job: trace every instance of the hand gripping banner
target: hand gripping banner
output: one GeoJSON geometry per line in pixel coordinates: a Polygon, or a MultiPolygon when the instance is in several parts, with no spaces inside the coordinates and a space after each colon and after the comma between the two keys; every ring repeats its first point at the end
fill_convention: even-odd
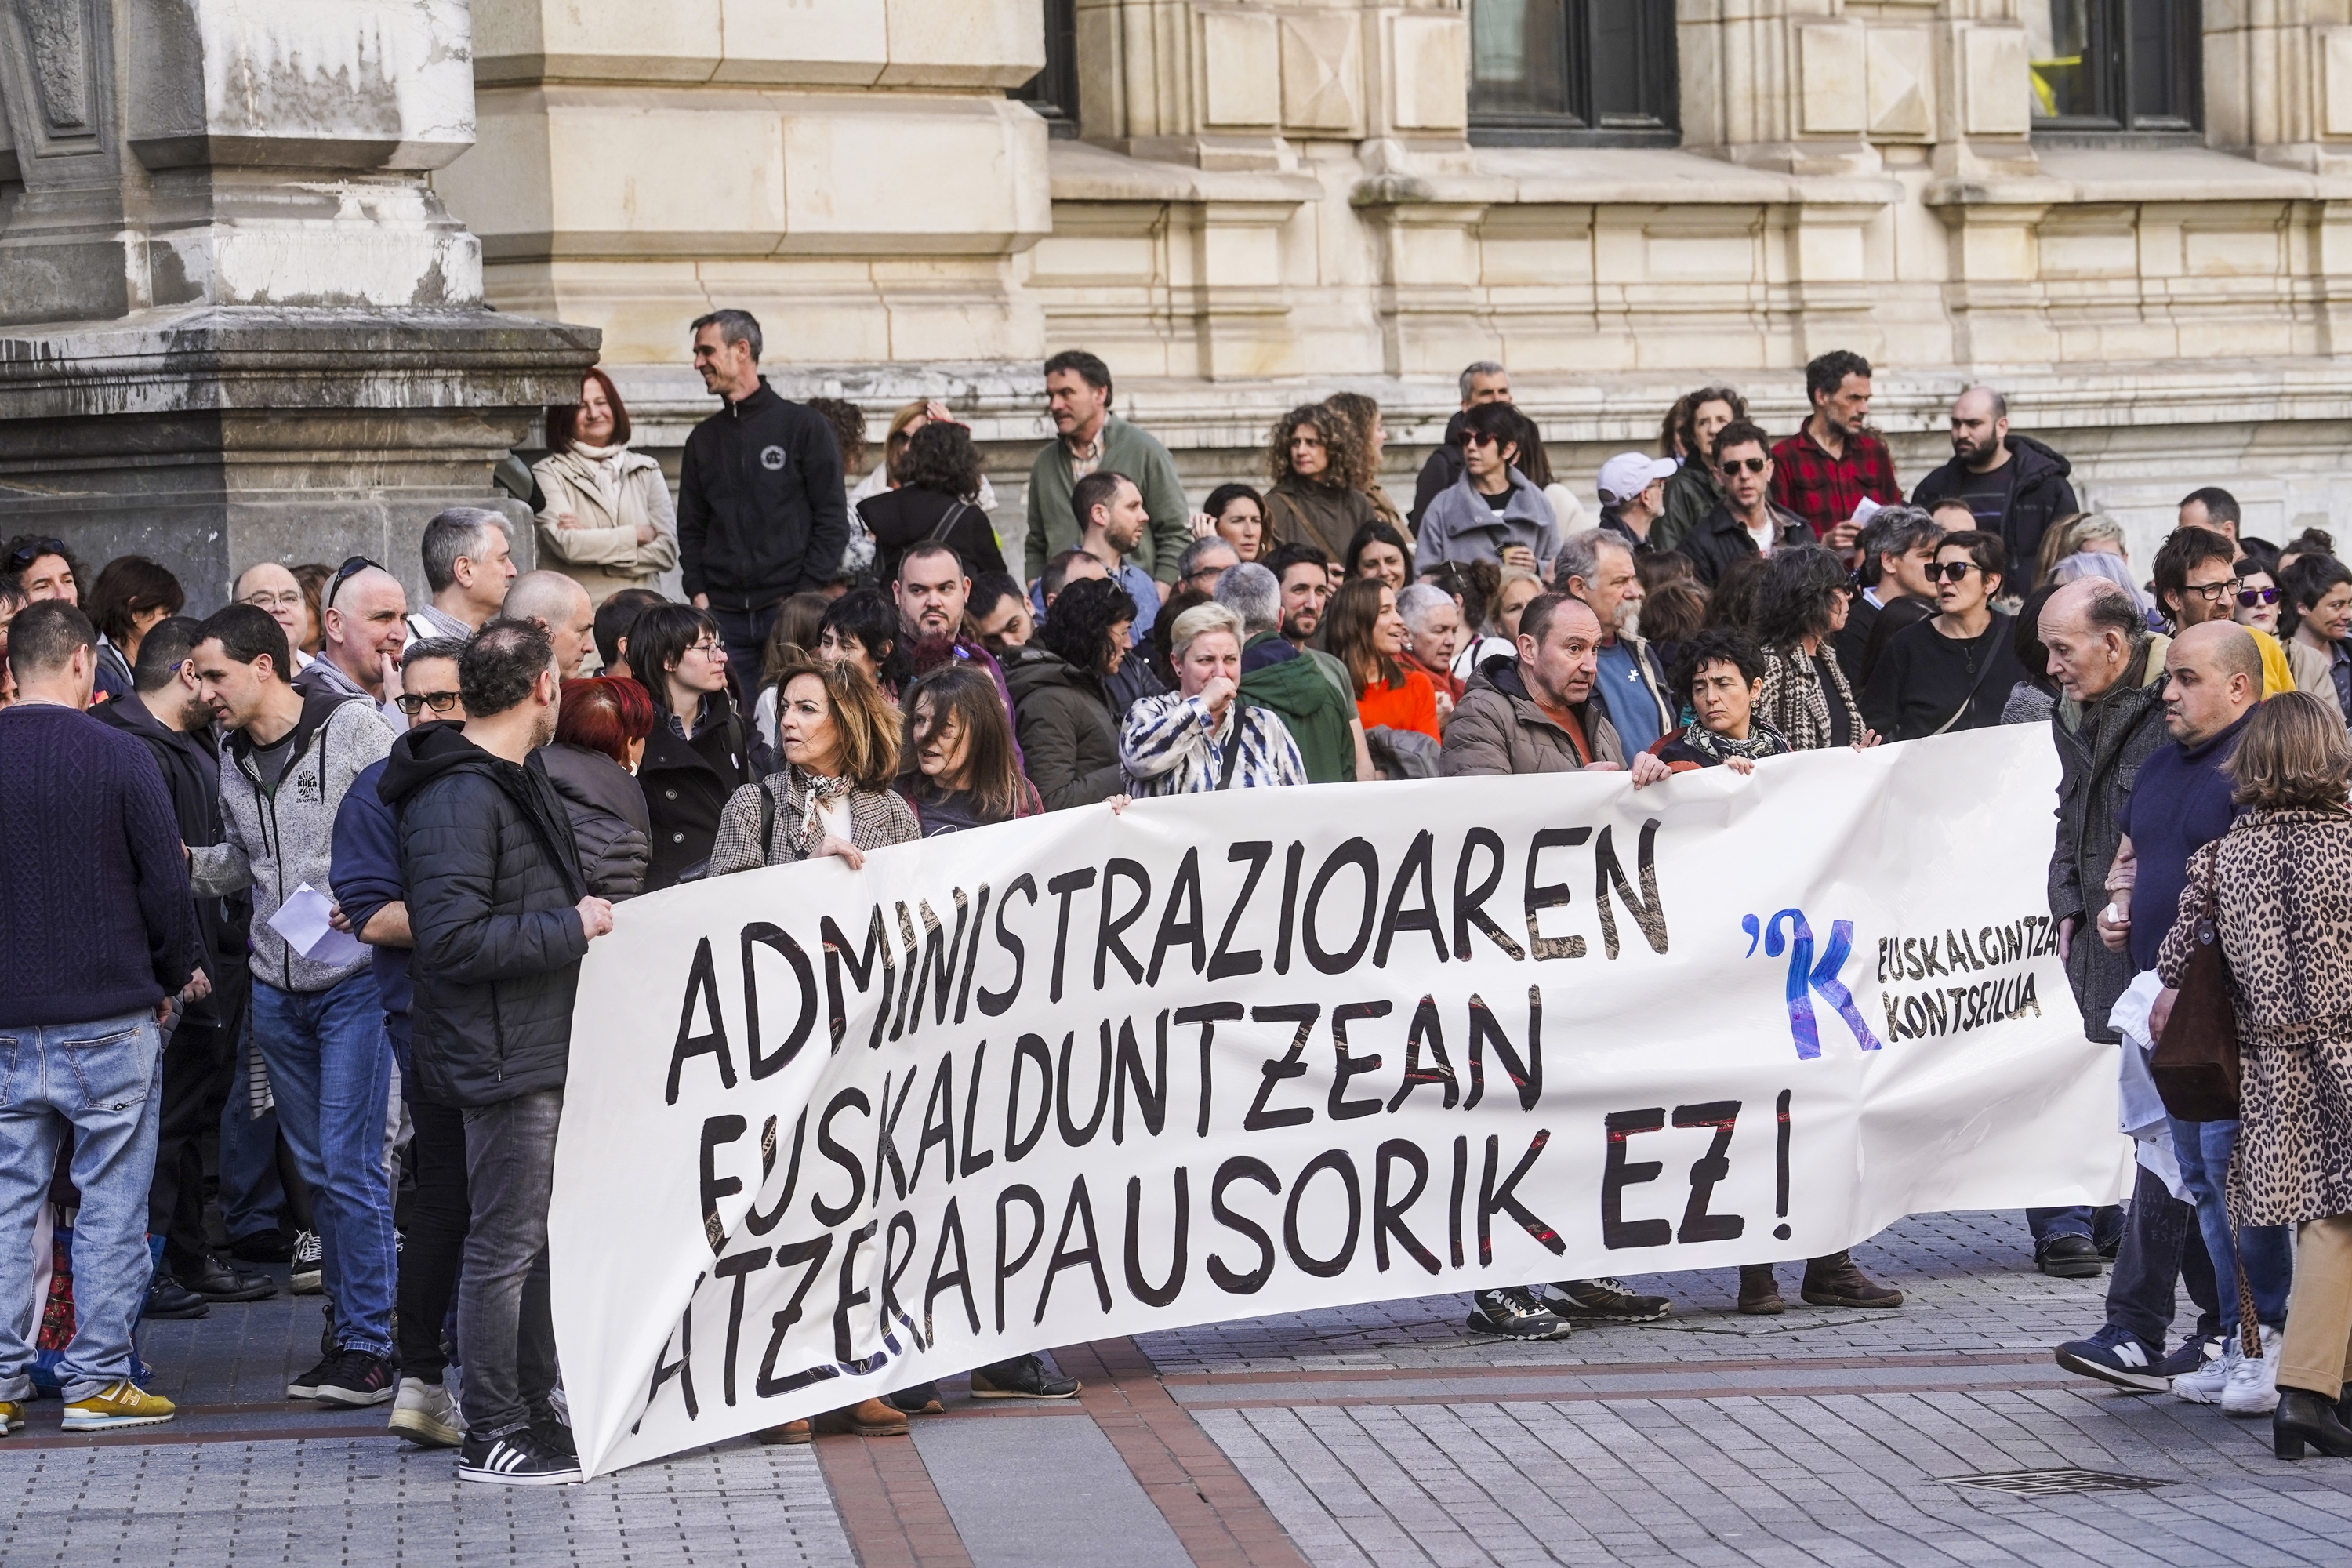
{"type": "Polygon", "coordinates": [[[1685,774],[1636,792],[1622,773],[1255,791],[1069,811],[870,854],[861,872],[835,858],[730,877],[626,902],[582,971],[550,1226],[557,1333],[576,1438],[591,1474],[645,1461],[1037,1349],[1243,1316],[1517,1283],[1808,1258],[1847,1247],[1910,1212],[2113,1202],[2128,1176],[2111,1048],[2085,1040],[2043,894],[2057,766],[2046,732],[2029,726],[1685,774]]]}

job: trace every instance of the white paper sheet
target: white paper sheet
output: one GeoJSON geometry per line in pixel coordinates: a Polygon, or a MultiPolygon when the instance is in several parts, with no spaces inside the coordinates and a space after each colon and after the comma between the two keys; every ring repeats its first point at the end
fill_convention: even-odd
{"type": "Polygon", "coordinates": [[[333,928],[329,920],[336,906],[331,899],[305,881],[289,897],[268,922],[299,953],[313,962],[338,967],[367,958],[370,951],[352,934],[333,928]]]}

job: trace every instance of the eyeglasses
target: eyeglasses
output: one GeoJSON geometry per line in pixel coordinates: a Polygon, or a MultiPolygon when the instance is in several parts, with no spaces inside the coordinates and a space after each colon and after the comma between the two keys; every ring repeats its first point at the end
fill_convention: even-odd
{"type": "Polygon", "coordinates": [[[412,694],[404,693],[394,700],[404,714],[413,718],[423,709],[428,708],[436,714],[446,714],[454,710],[459,701],[459,693],[451,690],[412,694]]]}
{"type": "Polygon", "coordinates": [[[1769,458],[1759,457],[1744,459],[1727,459],[1718,465],[1720,471],[1727,475],[1743,472],[1760,475],[1768,466],[1769,458]]]}
{"type": "Polygon", "coordinates": [[[279,592],[257,591],[247,595],[239,602],[249,606],[257,607],[269,611],[279,608],[291,609],[300,607],[304,599],[299,589],[279,592]]]}
{"type": "Polygon", "coordinates": [[[53,538],[44,538],[32,541],[14,551],[7,557],[5,570],[11,574],[19,574],[27,569],[40,557],[51,555],[70,559],[67,547],[62,541],[53,538]]]}
{"type": "Polygon", "coordinates": [[[1927,569],[1927,576],[1930,582],[1946,581],[1956,583],[1963,581],[1971,570],[1978,570],[1976,563],[1966,560],[1931,563],[1927,569]]]}
{"type": "Polygon", "coordinates": [[[2235,589],[2238,580],[2234,578],[2223,582],[2206,584],[2184,584],[2183,594],[2195,595],[2208,605],[2221,603],[2225,596],[2235,589]]]}
{"type": "Polygon", "coordinates": [[[2280,596],[2279,589],[2273,587],[2241,588],[2236,595],[2239,605],[2248,608],[2276,604],[2280,596]]]}
{"type": "Polygon", "coordinates": [[[320,605],[321,612],[332,607],[337,593],[347,581],[362,571],[372,568],[383,570],[377,563],[363,556],[354,555],[345,560],[336,571],[321,598],[320,605]]]}
{"type": "Polygon", "coordinates": [[[724,661],[727,656],[723,644],[716,640],[709,641],[698,641],[691,645],[684,651],[688,653],[698,653],[715,661],[724,661]]]}

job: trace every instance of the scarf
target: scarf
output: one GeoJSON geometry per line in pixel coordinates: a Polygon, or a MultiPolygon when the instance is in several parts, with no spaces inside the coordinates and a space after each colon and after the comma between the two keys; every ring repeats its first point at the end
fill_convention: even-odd
{"type": "Polygon", "coordinates": [[[599,447],[575,440],[571,448],[573,453],[589,461],[591,472],[604,495],[609,510],[617,505],[620,460],[631,452],[628,444],[625,442],[607,447],[599,447]]]}
{"type": "Polygon", "coordinates": [[[1695,721],[1685,727],[1680,738],[1683,744],[1719,763],[1731,756],[1753,760],[1793,752],[1794,748],[1780,731],[1760,719],[1751,719],[1749,737],[1742,741],[1709,731],[1695,721]]]}
{"type": "Polygon", "coordinates": [[[805,858],[825,835],[821,807],[847,795],[856,786],[851,777],[817,774],[794,765],[791,769],[793,779],[807,793],[807,805],[803,815],[798,832],[800,854],[805,858]]]}

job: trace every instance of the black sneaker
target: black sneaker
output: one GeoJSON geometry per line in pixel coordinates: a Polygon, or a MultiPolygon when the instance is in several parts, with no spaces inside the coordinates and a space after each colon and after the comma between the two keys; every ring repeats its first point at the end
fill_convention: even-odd
{"type": "Polygon", "coordinates": [[[170,1271],[158,1268],[152,1276],[141,1314],[143,1318],[160,1320],[193,1320],[206,1317],[210,1309],[205,1298],[188,1289],[170,1271]]]}
{"type": "Polygon", "coordinates": [[[331,1349],[322,1361],[312,1368],[289,1381],[286,1386],[286,1397],[291,1399],[311,1399],[317,1397],[319,1386],[331,1379],[339,1370],[342,1352],[331,1349]]]}
{"type": "Polygon", "coordinates": [[[1466,1326],[1474,1331],[1532,1340],[1552,1340],[1569,1337],[1573,1327],[1543,1304],[1528,1287],[1513,1287],[1474,1291],[1475,1309],[1466,1320],[1466,1326]]]}
{"type": "Polygon", "coordinates": [[[2095,1242],[2090,1237],[2075,1233],[2065,1233],[2050,1237],[2036,1247],[2036,1267],[2046,1276],[2060,1279],[2095,1279],[2103,1273],[2105,1265],[2095,1242]]]}
{"type": "Polygon", "coordinates": [[[398,1380],[397,1366],[387,1358],[358,1349],[344,1349],[331,1373],[314,1384],[311,1396],[325,1404],[358,1408],[388,1403],[395,1396],[398,1380]]]}
{"type": "Polygon", "coordinates": [[[290,1289],[293,1294],[318,1294],[323,1289],[323,1250],[320,1237],[313,1230],[298,1231],[291,1251],[290,1289]]]}
{"type": "Polygon", "coordinates": [[[1559,1295],[1543,1302],[1557,1315],[1576,1323],[1636,1323],[1653,1321],[1668,1315],[1672,1309],[1669,1298],[1635,1293],[1621,1280],[1612,1278],[1557,1282],[1552,1288],[1559,1295]]]}
{"type": "Polygon", "coordinates": [[[1046,1372],[1041,1357],[1032,1353],[975,1369],[970,1374],[970,1392],[973,1398],[1024,1398],[1058,1400],[1075,1397],[1083,1386],[1078,1381],[1046,1372]]]}
{"type": "Polygon", "coordinates": [[[528,1426],[494,1439],[467,1438],[461,1450],[457,1474],[463,1480],[517,1486],[554,1486],[578,1483],[583,1478],[577,1458],[551,1451],[528,1426]]]}
{"type": "Polygon", "coordinates": [[[927,1382],[885,1394],[884,1401],[905,1415],[942,1413],[945,1405],[936,1383],[927,1382]]]}
{"type": "Polygon", "coordinates": [[[533,1414],[528,1429],[530,1436],[543,1450],[556,1457],[570,1459],[576,1465],[578,1457],[573,1435],[569,1426],[550,1409],[533,1414]]]}

